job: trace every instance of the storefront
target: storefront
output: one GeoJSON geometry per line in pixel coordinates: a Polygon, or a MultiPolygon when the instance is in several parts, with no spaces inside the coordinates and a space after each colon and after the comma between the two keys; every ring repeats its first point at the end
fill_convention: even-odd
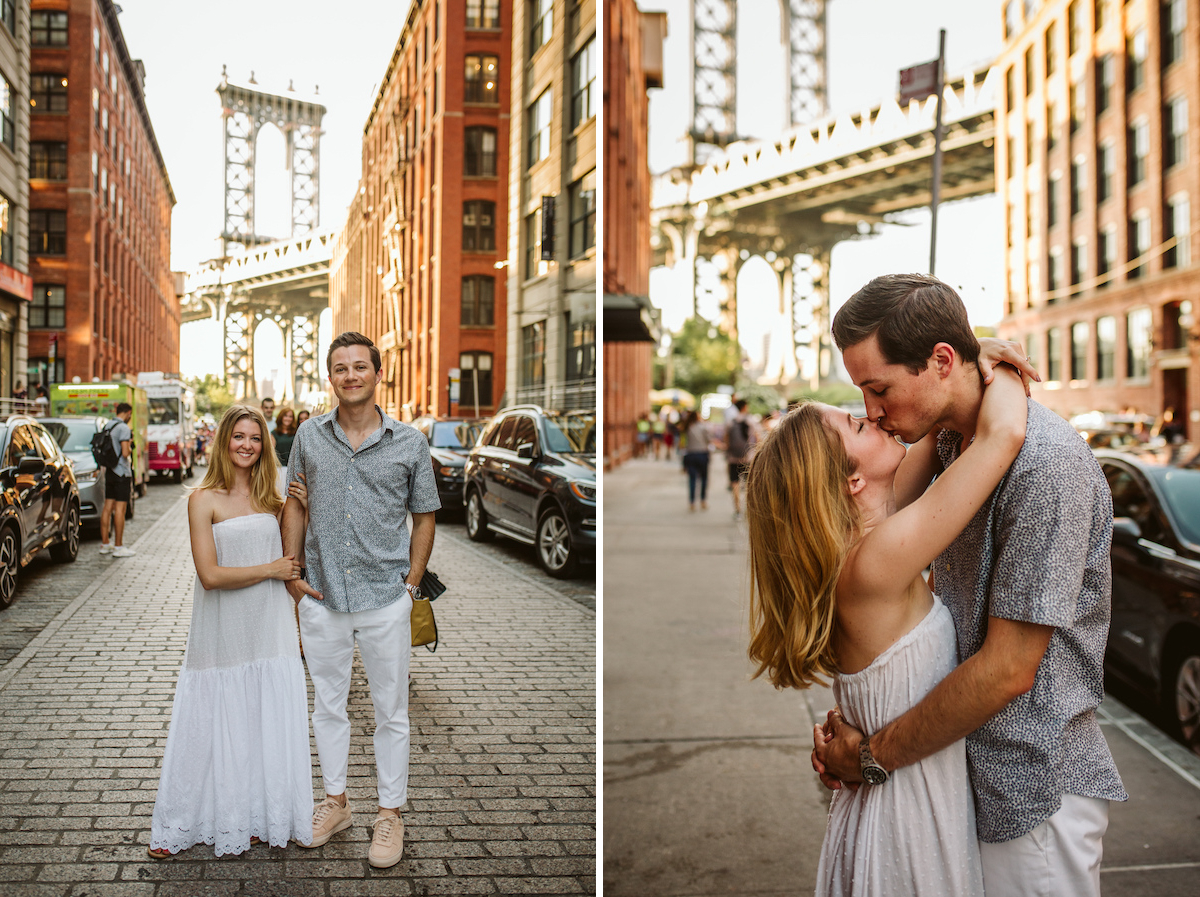
{"type": "Polygon", "coordinates": [[[26,373],[15,369],[22,306],[32,299],[33,283],[31,278],[6,264],[0,263],[0,397],[11,397],[17,381],[25,381],[26,373]]]}

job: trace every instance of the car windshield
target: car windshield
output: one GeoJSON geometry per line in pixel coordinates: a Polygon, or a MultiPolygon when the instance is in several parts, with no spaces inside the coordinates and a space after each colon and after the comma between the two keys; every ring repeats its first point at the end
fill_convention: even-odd
{"type": "Polygon", "coordinates": [[[163,398],[149,398],[149,424],[155,425],[162,424],[179,424],[179,399],[174,397],[167,397],[163,398]]]}
{"type": "Polygon", "coordinates": [[[66,453],[79,452],[91,452],[91,437],[97,432],[95,420],[90,418],[77,421],[66,421],[50,420],[42,422],[45,428],[55,440],[61,449],[66,453]]]}
{"type": "Polygon", "coordinates": [[[479,431],[477,425],[472,429],[474,422],[435,422],[432,427],[431,446],[437,448],[459,449],[472,447],[479,431]]]}
{"type": "Polygon", "coordinates": [[[587,454],[596,454],[595,413],[578,414],[574,413],[562,415],[550,413],[544,416],[547,439],[547,450],[557,452],[587,454]]]}
{"type": "Polygon", "coordinates": [[[1155,472],[1161,490],[1172,516],[1178,525],[1180,538],[1194,545],[1200,545],[1200,469],[1166,468],[1155,472]]]}

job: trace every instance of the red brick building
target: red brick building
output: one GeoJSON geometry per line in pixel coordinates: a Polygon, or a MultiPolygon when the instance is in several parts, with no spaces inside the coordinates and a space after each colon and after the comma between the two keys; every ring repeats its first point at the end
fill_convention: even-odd
{"type": "Polygon", "coordinates": [[[1200,8],[1194,0],[1057,0],[1033,5],[1012,0],[1003,5],[1006,45],[997,63],[1002,77],[997,106],[997,185],[1007,216],[1007,308],[1000,335],[1023,341],[1046,381],[1034,396],[1065,417],[1094,409],[1113,413],[1127,408],[1156,417],[1169,408],[1186,421],[1191,440],[1200,439],[1200,261],[1196,240],[1200,225],[1200,8]]]}
{"type": "Polygon", "coordinates": [[[604,134],[603,249],[604,328],[603,373],[604,463],[607,469],[631,457],[636,435],[636,421],[642,413],[649,412],[653,354],[657,344],[657,326],[649,299],[650,245],[650,174],[648,164],[648,88],[662,87],[662,43],[666,28],[665,13],[641,13],[633,0],[613,0],[607,4],[604,26],[604,134]]]}
{"type": "Polygon", "coordinates": [[[170,224],[175,199],[144,101],[144,70],[139,60],[131,59],[111,0],[31,0],[34,23],[29,91],[30,115],[30,169],[29,258],[35,293],[29,309],[29,366],[46,384],[78,377],[84,381],[147,370],[177,371],[179,362],[180,309],[170,268],[170,224]]]}
{"type": "Polygon", "coordinates": [[[361,181],[331,261],[330,292],[334,331],[357,330],[373,338],[383,354],[384,376],[377,399],[388,413],[405,420],[425,414],[491,415],[505,392],[506,301],[503,259],[507,254],[507,191],[511,33],[511,4],[492,0],[415,0],[364,128],[361,181]],[[457,402],[451,394],[451,377],[457,372],[457,402]]]}

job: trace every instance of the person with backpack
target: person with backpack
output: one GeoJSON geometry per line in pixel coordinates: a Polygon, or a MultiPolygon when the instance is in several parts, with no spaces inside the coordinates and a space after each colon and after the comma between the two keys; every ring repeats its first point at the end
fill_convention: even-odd
{"type": "Polygon", "coordinates": [[[102,544],[99,550],[101,554],[111,553],[114,558],[130,557],[136,553],[134,549],[123,546],[123,539],[126,507],[130,499],[132,486],[131,448],[133,435],[129,423],[132,416],[132,406],[127,403],[119,403],[116,409],[116,417],[93,437],[92,445],[93,455],[98,465],[105,469],[105,501],[101,515],[100,524],[102,544]],[[109,542],[110,515],[113,516],[112,526],[115,542],[109,542]]]}
{"type": "Polygon", "coordinates": [[[740,518],[740,491],[741,481],[745,477],[757,438],[754,427],[746,411],[747,401],[739,398],[734,404],[736,411],[726,426],[725,440],[729,479],[733,500],[735,518],[740,518]]]}

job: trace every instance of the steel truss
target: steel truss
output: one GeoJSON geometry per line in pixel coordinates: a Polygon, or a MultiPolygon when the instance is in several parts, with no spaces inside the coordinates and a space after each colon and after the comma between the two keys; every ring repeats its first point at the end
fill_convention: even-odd
{"type": "Polygon", "coordinates": [[[736,140],[736,108],[737,104],[736,59],[737,0],[693,0],[693,48],[694,52],[693,87],[693,107],[691,136],[695,145],[723,146],[736,140]]]}
{"type": "Polygon", "coordinates": [[[815,389],[830,375],[832,352],[828,336],[830,324],[828,280],[830,253],[828,249],[812,248],[810,252],[793,255],[791,271],[793,328],[798,363],[802,374],[815,389]]]}
{"type": "Polygon", "coordinates": [[[783,16],[789,40],[789,64],[790,86],[789,109],[791,126],[808,124],[827,113],[826,0],[781,0],[783,16]]]}
{"type": "Polygon", "coordinates": [[[318,391],[321,387],[321,360],[318,347],[318,330],[319,314],[300,315],[296,314],[290,317],[290,354],[291,358],[293,402],[307,391],[318,391]]]}
{"type": "Polygon", "coordinates": [[[223,319],[226,384],[236,399],[253,398],[257,396],[257,385],[254,366],[254,333],[263,316],[251,309],[241,309],[233,310],[226,308],[223,319]]]}

